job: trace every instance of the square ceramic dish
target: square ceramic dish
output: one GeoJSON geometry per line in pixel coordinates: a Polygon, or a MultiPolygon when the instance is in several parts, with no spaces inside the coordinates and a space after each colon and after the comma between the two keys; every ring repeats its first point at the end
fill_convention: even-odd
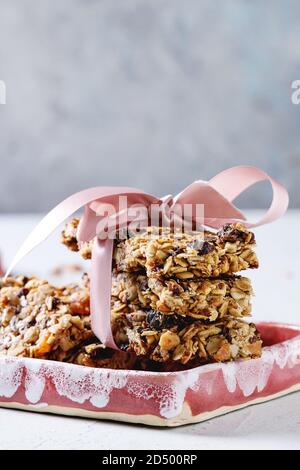
{"type": "Polygon", "coordinates": [[[267,401],[300,390],[300,326],[275,323],[259,323],[258,327],[264,342],[263,353],[261,359],[210,364],[186,371],[163,373],[101,369],[37,359],[0,357],[0,406],[42,412],[130,422],[156,426],[176,426],[199,422],[251,405],[267,401]]]}

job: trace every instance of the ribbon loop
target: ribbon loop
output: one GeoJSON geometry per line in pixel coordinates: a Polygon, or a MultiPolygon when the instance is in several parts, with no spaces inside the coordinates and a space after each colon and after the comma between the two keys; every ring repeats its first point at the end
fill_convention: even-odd
{"type": "Polygon", "coordinates": [[[267,181],[270,182],[273,192],[273,197],[271,205],[263,217],[258,221],[254,223],[246,221],[245,226],[253,228],[270,223],[281,217],[286,211],[288,207],[289,201],[288,191],[277,181],[271,177],[265,172],[257,167],[249,166],[236,166],[223,171],[211,179],[209,183],[212,187],[226,198],[230,202],[234,201],[240,194],[253,185],[259,182],[267,181]]]}

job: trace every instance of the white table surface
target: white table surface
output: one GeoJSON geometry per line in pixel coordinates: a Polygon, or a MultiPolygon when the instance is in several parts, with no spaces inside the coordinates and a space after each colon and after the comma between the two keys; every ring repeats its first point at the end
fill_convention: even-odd
{"type": "MultiPolygon", "coordinates": [[[[300,449],[300,393],[295,393],[288,396],[263,404],[250,407],[203,423],[172,429],[159,429],[121,423],[109,422],[0,409],[0,449],[185,449],[194,449],[267,448],[300,449]]],[[[253,303],[253,320],[270,320],[300,323],[300,312],[296,302],[300,294],[300,251],[296,244],[300,231],[300,211],[290,211],[284,218],[271,225],[256,229],[257,249],[261,264],[260,270],[250,271],[246,274],[252,278],[256,296],[253,303]]],[[[68,252],[58,244],[58,232],[20,263],[18,269],[28,275],[32,273],[46,277],[57,283],[72,280],[81,274],[73,271],[72,264],[81,265],[82,269],[87,269],[88,265],[78,259],[76,255],[68,252]],[[62,264],[66,266],[65,276],[53,276],[53,270],[62,264]]],[[[3,264],[7,264],[26,235],[40,218],[39,216],[23,215],[0,215],[0,248],[3,264]]],[[[251,217],[256,218],[258,213],[252,212],[251,217]]]]}

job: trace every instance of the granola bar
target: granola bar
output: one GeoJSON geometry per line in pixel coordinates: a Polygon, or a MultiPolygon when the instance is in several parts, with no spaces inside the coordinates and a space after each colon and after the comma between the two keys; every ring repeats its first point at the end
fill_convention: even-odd
{"type": "Polygon", "coordinates": [[[225,316],[241,317],[251,315],[251,302],[252,288],[250,280],[245,277],[233,276],[216,279],[194,279],[186,281],[175,279],[148,277],[144,274],[126,273],[119,273],[114,269],[112,279],[112,289],[113,307],[115,311],[127,311],[143,309],[152,309],[168,315],[176,314],[189,316],[198,319],[214,321],[225,316]]]}
{"type": "Polygon", "coordinates": [[[254,249],[255,241],[253,233],[246,230],[242,224],[225,225],[218,233],[209,232],[173,233],[169,230],[150,227],[143,233],[130,238],[124,241],[117,242],[114,254],[115,267],[120,271],[134,271],[146,269],[148,277],[174,277],[181,280],[193,279],[199,277],[217,277],[223,274],[231,274],[249,268],[258,268],[258,261],[254,249]]]}
{"type": "Polygon", "coordinates": [[[94,336],[91,330],[89,311],[89,299],[88,278],[84,279],[83,285],[71,285],[61,288],[51,286],[47,281],[20,276],[16,278],[9,278],[5,281],[0,280],[0,355],[29,357],[62,361],[93,367],[104,367],[125,369],[134,367],[136,362],[136,356],[133,354],[114,351],[104,347],[94,336]]]}
{"type": "Polygon", "coordinates": [[[134,352],[136,355],[145,357],[153,361],[164,363],[177,362],[181,364],[212,362],[224,362],[242,358],[256,358],[261,356],[262,342],[255,325],[236,318],[228,318],[209,324],[178,316],[167,316],[151,310],[147,312],[141,311],[115,317],[114,324],[115,339],[122,350],[134,352]]]}
{"type": "MultiPolygon", "coordinates": [[[[166,228],[151,227],[139,234],[124,240],[116,240],[114,255],[114,263],[117,270],[128,272],[146,270],[148,276],[156,276],[173,277],[183,280],[192,279],[196,277],[217,277],[223,274],[232,274],[248,268],[258,268],[258,260],[254,250],[255,244],[254,234],[246,229],[242,223],[228,224],[215,233],[209,231],[199,232],[173,232],[166,228]]],[[[79,219],[74,219],[66,225],[62,235],[62,243],[74,251],[79,251],[82,256],[87,259],[91,257],[92,242],[85,243],[78,245],[76,238],[76,233],[79,219]]]]}

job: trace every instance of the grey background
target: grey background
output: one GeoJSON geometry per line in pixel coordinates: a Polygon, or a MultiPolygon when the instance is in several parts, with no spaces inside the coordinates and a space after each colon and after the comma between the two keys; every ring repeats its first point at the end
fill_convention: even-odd
{"type": "MultiPolygon", "coordinates": [[[[209,178],[226,167],[241,163],[259,165],[279,179],[290,189],[292,206],[300,207],[300,106],[291,104],[291,81],[300,78],[300,2],[291,0],[237,1],[229,0],[0,0],[0,79],[5,80],[7,88],[7,105],[0,105],[0,212],[45,211],[74,191],[96,185],[122,184],[136,186],[160,195],[177,192],[193,180],[209,178]]],[[[266,203],[269,190],[264,187],[251,191],[240,203],[243,207],[263,207],[266,203]]]]}

